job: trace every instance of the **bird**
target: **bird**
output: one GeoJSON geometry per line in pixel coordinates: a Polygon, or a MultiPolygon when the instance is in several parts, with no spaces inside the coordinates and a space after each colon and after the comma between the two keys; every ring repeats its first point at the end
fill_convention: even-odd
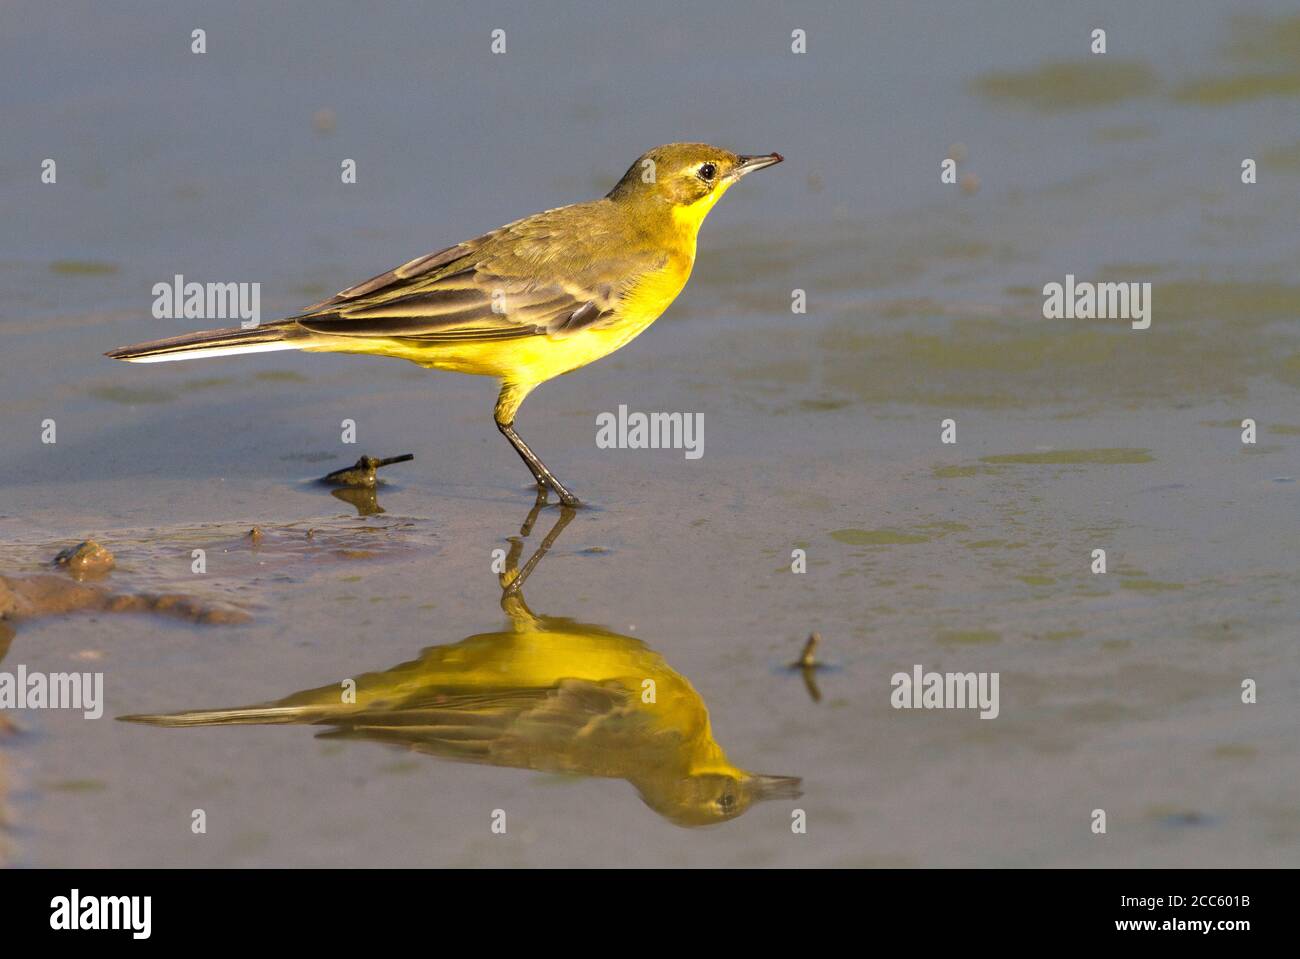
{"type": "MultiPolygon", "coordinates": [[[[293,724],[328,726],[320,738],[365,740],[399,746],[441,759],[562,774],[628,780],[645,804],[672,823],[687,827],[716,824],[735,818],[762,800],[799,798],[801,779],[750,772],[732,763],[714,737],[706,704],[691,683],[642,640],[569,618],[534,614],[519,588],[575,513],[563,507],[555,525],[533,557],[520,569],[522,538],[514,537],[500,578],[501,607],[509,619],[506,629],[471,635],[455,643],[428,647],[416,659],[346,681],[302,691],[271,702],[243,707],[121,716],[120,720],[164,727],[293,724]]],[[[542,503],[539,498],[521,532],[530,531],[542,503]]]]}
{"type": "Polygon", "coordinates": [[[118,348],[105,354],[113,359],[147,363],[279,350],[371,354],[405,359],[427,368],[495,377],[501,385],[494,409],[494,423],[526,464],[539,490],[553,490],[564,506],[575,507],[580,502],[520,437],[514,422],[523,401],[541,383],[580,368],[621,348],[649,327],[674,301],[692,274],[700,225],[724,193],[748,174],[782,162],[781,153],[743,155],[703,143],[671,143],[653,148],[638,158],[605,197],[539,212],[472,239],[420,256],[287,317],[250,328],[209,330],[118,348]]]}

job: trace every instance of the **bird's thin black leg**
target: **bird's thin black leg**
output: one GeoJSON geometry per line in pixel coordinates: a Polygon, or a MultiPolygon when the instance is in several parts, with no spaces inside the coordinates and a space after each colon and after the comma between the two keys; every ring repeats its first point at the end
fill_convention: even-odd
{"type": "MultiPolygon", "coordinates": [[[[576,514],[575,509],[563,505],[558,519],[550,531],[543,539],[538,548],[521,569],[517,569],[518,559],[522,552],[523,537],[511,537],[512,548],[507,560],[507,572],[500,577],[503,587],[503,598],[518,594],[524,583],[553,545],[565,528],[572,520],[576,514]]],[[[535,505],[530,515],[529,526],[539,507],[535,505]]]]}
{"type": "Polygon", "coordinates": [[[579,501],[554,475],[527,445],[513,428],[513,423],[497,423],[498,429],[509,441],[531,471],[539,485],[544,487],[548,486],[555,491],[564,506],[573,507],[580,505],[579,501]]]}
{"type": "Polygon", "coordinates": [[[547,503],[548,488],[540,481],[539,482],[535,501],[520,529],[519,536],[525,538],[530,536],[534,525],[542,509],[547,503]]]}
{"type": "Polygon", "coordinates": [[[549,491],[550,487],[544,473],[539,469],[540,461],[533,454],[530,459],[531,451],[515,433],[513,437],[507,428],[498,423],[498,428],[510,441],[512,445],[534,477],[537,486],[540,503],[544,505],[547,492],[549,491]]]}

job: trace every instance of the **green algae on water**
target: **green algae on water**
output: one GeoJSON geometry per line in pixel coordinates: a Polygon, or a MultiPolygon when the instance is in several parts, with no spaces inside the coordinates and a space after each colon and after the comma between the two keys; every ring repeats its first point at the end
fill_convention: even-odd
{"type": "Polygon", "coordinates": [[[860,546],[905,545],[929,542],[929,537],[903,533],[892,530],[867,530],[847,528],[833,531],[829,534],[835,541],[849,545],[860,546]]]}
{"type": "Polygon", "coordinates": [[[1111,465],[1148,463],[1154,461],[1149,450],[1136,448],[1097,449],[1042,451],[1027,453],[1004,454],[982,457],[980,462],[999,464],[1076,465],[1111,465]]]}
{"type": "Polygon", "coordinates": [[[1185,589],[1183,584],[1144,579],[1121,579],[1120,584],[1121,588],[1138,591],[1151,592],[1175,591],[1185,589]]]}
{"type": "Polygon", "coordinates": [[[931,472],[934,479],[952,479],[991,475],[997,475],[1003,471],[986,465],[966,465],[956,466],[935,467],[931,472]]]}
{"type": "Polygon", "coordinates": [[[134,388],[122,386],[104,386],[92,388],[88,393],[94,398],[108,402],[130,405],[157,404],[166,403],[178,398],[176,393],[167,389],[143,387],[134,388]]]}
{"type": "Polygon", "coordinates": [[[1212,754],[1214,758],[1229,759],[1251,759],[1256,757],[1257,753],[1256,748],[1247,744],[1235,743],[1226,743],[1215,747],[1212,754]]]}
{"type": "Polygon", "coordinates": [[[1212,106],[1276,96],[1285,97],[1300,95],[1300,72],[1286,73],[1255,73],[1201,78],[1185,84],[1175,92],[1174,97],[1178,101],[1212,106]]]}
{"type": "Polygon", "coordinates": [[[1082,630],[1072,629],[1049,631],[1034,635],[1035,639],[1050,641],[1055,642],[1082,637],[1084,634],[1082,630]]]}
{"type": "Polygon", "coordinates": [[[265,382],[307,383],[311,380],[301,373],[293,370],[271,370],[256,372],[253,377],[256,381],[265,382]]]}
{"type": "Polygon", "coordinates": [[[954,645],[958,646],[995,644],[1001,641],[1001,635],[997,632],[985,630],[967,630],[963,631],[941,631],[938,635],[938,641],[944,645],[954,645]]]}
{"type": "Polygon", "coordinates": [[[1181,85],[1173,94],[1174,100],[1206,106],[1218,106],[1270,97],[1288,97],[1300,95],[1300,15],[1287,17],[1239,16],[1232,19],[1232,38],[1220,50],[1226,58],[1244,68],[1241,72],[1203,75],[1181,85]]]}
{"type": "Polygon", "coordinates": [[[1152,70],[1142,62],[1101,58],[1097,59],[1049,63],[1033,69],[1021,71],[994,71],[983,74],[971,84],[975,92],[991,99],[1011,102],[1045,112],[1059,112],[1102,107],[1149,94],[1156,88],[1156,79],[1152,70]]]}

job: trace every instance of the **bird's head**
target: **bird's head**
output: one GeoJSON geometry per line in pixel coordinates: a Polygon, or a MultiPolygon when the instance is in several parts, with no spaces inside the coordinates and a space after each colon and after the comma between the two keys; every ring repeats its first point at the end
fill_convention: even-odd
{"type": "Polygon", "coordinates": [[[637,781],[636,785],[644,801],[662,815],[682,826],[712,825],[732,819],[747,811],[756,802],[768,799],[795,799],[801,795],[801,778],[753,774],[733,767],[731,771],[714,771],[648,781],[637,781]]]}
{"type": "Polygon", "coordinates": [[[716,202],[731,186],[750,173],[781,162],[784,158],[778,153],[748,156],[701,143],[673,143],[654,148],[638,159],[608,195],[615,202],[634,203],[667,209],[677,221],[697,228],[716,202]]]}

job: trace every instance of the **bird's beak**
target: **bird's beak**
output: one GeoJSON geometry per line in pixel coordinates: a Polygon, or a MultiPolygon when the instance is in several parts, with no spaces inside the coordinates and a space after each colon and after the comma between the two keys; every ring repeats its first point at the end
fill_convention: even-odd
{"type": "Polygon", "coordinates": [[[739,156],[740,163],[731,171],[731,179],[737,180],[749,173],[780,163],[785,158],[780,154],[775,152],[765,155],[739,156]]]}
{"type": "Polygon", "coordinates": [[[755,801],[774,799],[796,799],[802,795],[801,784],[802,780],[798,777],[772,776],[760,774],[754,774],[750,783],[755,801]]]}

